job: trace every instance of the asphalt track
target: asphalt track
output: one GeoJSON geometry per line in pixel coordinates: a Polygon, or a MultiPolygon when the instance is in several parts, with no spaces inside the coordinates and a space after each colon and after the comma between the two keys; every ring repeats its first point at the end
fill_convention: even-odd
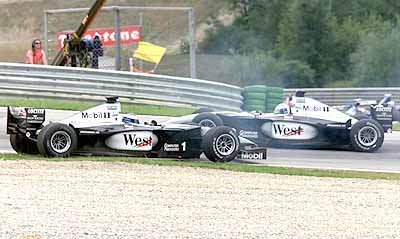
{"type": "MultiPolygon", "coordinates": [[[[400,173],[400,132],[395,132],[390,134],[385,134],[385,140],[381,149],[374,153],[364,153],[348,151],[324,150],[282,149],[278,149],[274,148],[268,149],[268,160],[246,161],[245,162],[265,165],[290,167],[309,168],[338,169],[384,172],[393,172],[400,173]]],[[[6,108],[2,107],[0,109],[0,153],[10,153],[14,152],[11,147],[9,142],[9,138],[6,134],[6,108]]],[[[48,110],[46,116],[50,120],[57,120],[65,118],[74,113],[67,111],[48,110]]],[[[151,116],[151,118],[145,117],[141,120],[148,121],[155,119],[160,122],[166,117],[157,117],[151,116]]]]}

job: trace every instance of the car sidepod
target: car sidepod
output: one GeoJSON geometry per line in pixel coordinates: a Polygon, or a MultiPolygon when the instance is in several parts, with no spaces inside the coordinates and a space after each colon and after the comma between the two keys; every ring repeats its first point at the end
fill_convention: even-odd
{"type": "Polygon", "coordinates": [[[190,126],[185,129],[173,128],[158,130],[154,133],[161,139],[157,145],[153,149],[153,154],[157,155],[157,157],[186,158],[199,158],[202,152],[201,143],[202,145],[201,127],[196,126],[191,128],[190,126]]]}
{"type": "Polygon", "coordinates": [[[268,136],[264,135],[261,129],[263,124],[266,122],[271,122],[271,120],[258,119],[252,116],[228,116],[221,114],[216,116],[221,118],[225,126],[228,126],[235,129],[239,137],[244,138],[256,144],[263,147],[269,144],[270,139],[268,136]]]}
{"type": "Polygon", "coordinates": [[[312,148],[316,149],[331,148],[348,145],[348,131],[343,124],[340,124],[332,126],[315,122],[316,123],[292,120],[278,120],[270,122],[266,122],[261,129],[264,134],[271,138],[269,146],[278,147],[312,148]]]}
{"type": "Polygon", "coordinates": [[[304,120],[298,117],[287,119],[284,117],[265,118],[245,117],[234,117],[219,115],[224,122],[224,124],[233,128],[237,131],[239,137],[242,137],[256,144],[261,147],[274,147],[317,148],[341,148],[346,147],[350,144],[349,133],[349,125],[346,123],[331,123],[320,120],[304,120]]]}

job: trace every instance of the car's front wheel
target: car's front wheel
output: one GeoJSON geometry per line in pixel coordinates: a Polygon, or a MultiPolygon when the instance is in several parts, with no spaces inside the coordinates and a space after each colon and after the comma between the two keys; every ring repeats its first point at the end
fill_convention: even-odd
{"type": "Polygon", "coordinates": [[[236,158],[239,152],[239,139],[235,132],[232,128],[225,126],[220,126],[209,129],[203,138],[203,149],[204,153],[209,160],[213,162],[229,162],[236,158]]]}
{"type": "Polygon", "coordinates": [[[59,123],[51,123],[43,128],[40,132],[38,137],[38,141],[37,143],[39,151],[42,155],[49,157],[69,157],[73,152],[77,146],[78,139],[75,130],[71,127],[67,125],[59,123]]]}
{"type": "Polygon", "coordinates": [[[370,119],[361,119],[352,126],[350,133],[350,139],[353,147],[356,151],[365,152],[373,152],[377,150],[382,146],[384,138],[384,131],[382,127],[379,123],[374,120],[370,119]]]}

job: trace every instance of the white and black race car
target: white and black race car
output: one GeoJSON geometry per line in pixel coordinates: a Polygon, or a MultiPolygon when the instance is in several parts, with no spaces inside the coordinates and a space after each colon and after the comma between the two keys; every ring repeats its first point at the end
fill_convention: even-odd
{"type": "Polygon", "coordinates": [[[154,121],[147,123],[142,123],[134,116],[120,113],[120,104],[116,97],[108,97],[105,103],[78,113],[66,119],[56,122],[45,123],[45,109],[8,107],[7,132],[10,136],[11,145],[16,152],[32,154],[39,153],[48,157],[68,157],[73,154],[82,155],[136,156],[149,157],[178,158],[198,158],[203,152],[208,159],[214,162],[228,162],[241,155],[255,154],[259,155],[261,150],[267,151],[256,147],[246,148],[240,146],[240,138],[234,129],[226,126],[211,128],[203,127],[192,124],[178,124],[174,123],[161,125],[154,121]]]}
{"type": "Polygon", "coordinates": [[[359,98],[354,100],[351,104],[339,106],[334,106],[334,108],[349,115],[354,118],[359,119],[372,118],[379,122],[383,128],[385,132],[391,133],[393,128],[393,124],[395,113],[397,114],[399,108],[395,104],[394,100],[392,98],[392,94],[385,94],[383,98],[378,101],[373,100],[369,100],[365,101],[359,98]]]}
{"type": "Polygon", "coordinates": [[[226,112],[202,112],[174,119],[166,123],[179,122],[179,123],[190,122],[196,123],[202,126],[212,127],[224,125],[235,129],[239,136],[244,138],[251,142],[263,147],[313,148],[318,149],[327,148],[348,149],[363,152],[373,152],[381,148],[384,140],[384,130],[381,124],[372,118],[358,120],[329,106],[314,99],[310,98],[304,96],[305,92],[298,92],[295,96],[291,97],[290,101],[282,104],[277,107],[274,113],[226,112]]]}

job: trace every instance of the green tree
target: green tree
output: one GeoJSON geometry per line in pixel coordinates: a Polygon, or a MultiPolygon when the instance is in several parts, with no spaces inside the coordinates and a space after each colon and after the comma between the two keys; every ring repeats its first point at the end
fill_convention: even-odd
{"type": "Polygon", "coordinates": [[[329,8],[324,1],[318,0],[295,0],[289,8],[280,25],[280,31],[277,40],[277,52],[283,57],[290,60],[297,60],[309,65],[316,73],[316,83],[315,87],[320,87],[324,85],[324,76],[329,70],[334,61],[333,51],[334,51],[332,18],[329,13],[329,8]]]}
{"type": "Polygon", "coordinates": [[[400,80],[399,82],[400,72],[400,27],[398,26],[390,30],[378,32],[364,32],[361,38],[361,42],[355,53],[350,57],[353,64],[353,68],[352,75],[355,86],[371,87],[380,86],[400,86],[400,80]]]}
{"type": "MultiPolygon", "coordinates": [[[[305,81],[311,84],[305,87],[323,87],[329,85],[338,86],[342,85],[349,86],[353,84],[351,80],[355,78],[354,74],[356,67],[352,65],[358,63],[357,57],[351,55],[355,52],[359,55],[360,43],[365,48],[369,42],[370,35],[383,36],[397,24],[397,19],[400,12],[400,1],[396,0],[291,0],[226,0],[237,15],[236,19],[231,26],[224,26],[215,22],[214,27],[208,34],[205,41],[201,44],[201,50],[206,53],[227,54],[245,56],[251,56],[262,54],[267,55],[272,51],[276,60],[257,64],[257,72],[283,72],[283,64],[293,69],[283,85],[303,85],[305,81]],[[279,71],[270,70],[272,65],[280,65],[279,71]],[[302,74],[300,68],[312,74],[302,74]],[[311,75],[316,79],[308,80],[311,75]],[[307,80],[300,80],[305,75],[307,80]],[[295,73],[299,75],[296,82],[295,73]]],[[[256,63],[252,62],[246,65],[250,68],[240,72],[250,72],[252,81],[265,81],[266,77],[257,74],[251,73],[256,63]]],[[[276,79],[283,80],[280,74],[276,79]]]]}
{"type": "Polygon", "coordinates": [[[200,48],[203,52],[220,54],[224,53],[233,52],[243,54],[248,54],[257,51],[268,51],[274,48],[279,29],[279,23],[283,13],[285,12],[288,4],[287,3],[293,0],[250,0],[225,0],[230,3],[231,9],[238,15],[232,25],[233,26],[224,26],[218,21],[214,19],[210,22],[213,27],[207,32],[207,37],[200,48]]]}
{"type": "Polygon", "coordinates": [[[235,71],[234,75],[239,78],[240,84],[244,86],[248,85],[259,84],[274,86],[293,88],[294,87],[307,87],[310,85],[314,84],[314,72],[309,66],[297,61],[291,60],[289,61],[276,59],[271,54],[256,53],[247,56],[235,55],[230,58],[231,64],[233,66],[232,71],[235,71]]]}
{"type": "Polygon", "coordinates": [[[350,56],[356,49],[360,41],[360,35],[362,28],[361,23],[357,21],[350,17],[349,17],[340,24],[336,22],[334,27],[332,40],[334,44],[334,51],[333,55],[334,59],[334,62],[331,66],[330,71],[330,75],[326,75],[324,76],[332,80],[328,82],[337,81],[349,81],[351,72],[351,65],[350,56]]]}
{"type": "Polygon", "coordinates": [[[256,33],[252,30],[248,29],[244,26],[239,26],[235,25],[225,26],[221,24],[218,20],[214,20],[213,27],[206,31],[207,38],[199,44],[199,48],[202,53],[209,54],[240,54],[245,55],[263,49],[262,38],[262,34],[256,33]]]}
{"type": "Polygon", "coordinates": [[[243,19],[238,21],[237,24],[246,24],[248,28],[254,32],[262,35],[263,39],[264,49],[269,50],[274,47],[279,30],[279,24],[283,16],[286,11],[289,4],[293,0],[254,0],[243,3],[243,1],[233,0],[236,4],[236,8],[246,8],[248,11],[242,11],[248,14],[246,15],[242,15],[243,19]]]}
{"type": "Polygon", "coordinates": [[[371,15],[375,15],[379,16],[386,21],[396,22],[396,18],[400,11],[400,2],[397,0],[350,0],[330,0],[332,4],[332,12],[338,19],[340,23],[345,20],[349,17],[361,22],[366,19],[371,15]]]}
{"type": "Polygon", "coordinates": [[[371,15],[361,21],[356,20],[351,17],[349,17],[340,23],[338,23],[335,18],[333,30],[333,36],[332,41],[334,45],[334,53],[333,51],[334,62],[329,70],[329,72],[324,75],[325,78],[330,80],[324,85],[328,87],[339,86],[352,86],[351,77],[352,79],[352,63],[350,59],[352,54],[357,50],[361,40],[361,35],[371,32],[382,34],[391,29],[391,25],[389,21],[384,21],[382,16],[375,15],[371,15]]]}

